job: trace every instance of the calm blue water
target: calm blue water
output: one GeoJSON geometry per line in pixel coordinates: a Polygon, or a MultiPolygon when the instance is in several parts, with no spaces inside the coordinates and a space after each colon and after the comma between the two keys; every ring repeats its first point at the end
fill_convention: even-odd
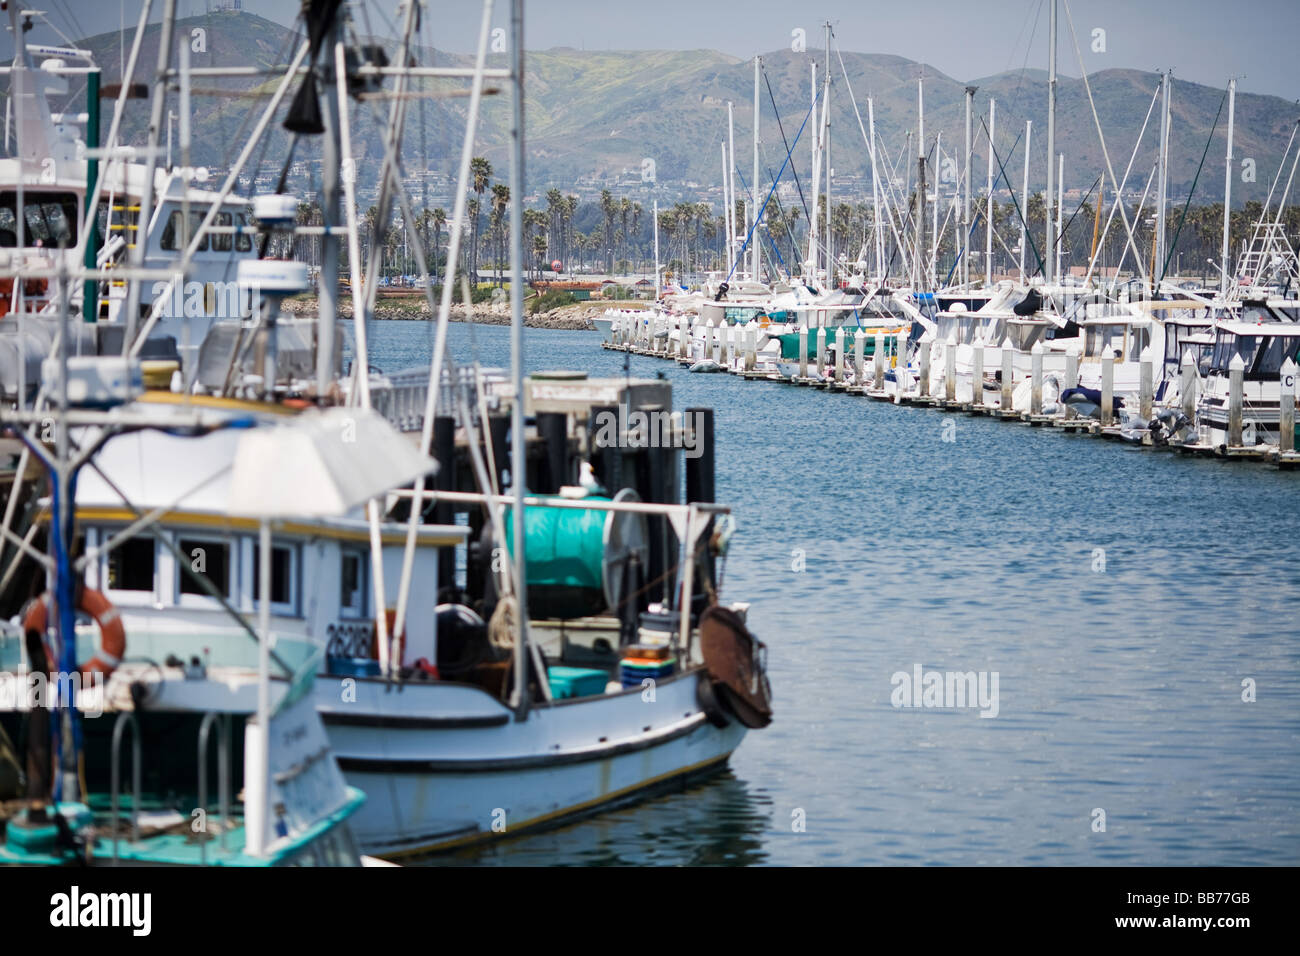
{"type": "MultiPolygon", "coordinates": [[[[718,498],[733,505],[739,527],[726,565],[724,598],[751,601],[750,626],[767,642],[777,715],[772,727],[749,734],[725,774],[695,787],[559,829],[436,862],[524,864],[1014,864],[1243,865],[1300,863],[1300,684],[1296,621],[1300,600],[1300,477],[1264,467],[1187,459],[1045,430],[953,415],[949,442],[941,413],[721,375],[691,375],[674,364],[632,356],[632,375],[669,377],[676,407],[711,405],[718,416],[718,498]],[[989,720],[973,709],[899,709],[891,706],[891,674],[924,670],[998,672],[1000,712],[989,720]],[[1255,681],[1257,702],[1241,701],[1246,677],[1255,681]],[[1092,829],[1097,808],[1105,811],[1105,833],[1092,829]]],[[[622,374],[624,356],[600,349],[595,332],[526,331],[526,368],[578,368],[597,376],[622,374]]],[[[432,328],[425,323],[374,323],[372,364],[390,370],[428,362],[432,328]]],[[[483,363],[508,365],[508,329],[452,325],[449,339],[457,361],[471,360],[471,339],[483,363]]]]}

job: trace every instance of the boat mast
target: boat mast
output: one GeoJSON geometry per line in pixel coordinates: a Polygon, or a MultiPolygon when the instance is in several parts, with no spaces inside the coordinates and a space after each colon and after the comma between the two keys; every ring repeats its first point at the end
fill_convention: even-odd
{"type": "MultiPolygon", "coordinates": [[[[1057,74],[1057,20],[1058,0],[1051,0],[1049,24],[1049,63],[1048,106],[1046,155],[1047,163],[1047,180],[1045,193],[1046,241],[1044,273],[1045,282],[1050,285],[1056,280],[1056,268],[1054,253],[1056,245],[1056,226],[1053,207],[1055,198],[1055,137],[1057,74]]],[[[1028,141],[1026,147],[1026,157],[1028,157],[1028,141]]],[[[1022,259],[1025,252],[1022,247],[1022,259]]]]}
{"type": "Polygon", "coordinates": [[[962,285],[970,285],[970,256],[969,252],[971,223],[971,169],[972,147],[972,116],[973,98],[978,88],[974,86],[966,86],[965,91],[965,149],[964,172],[964,192],[962,218],[962,237],[958,247],[962,260],[962,285]]]}
{"type": "Polygon", "coordinates": [[[995,100],[990,99],[989,121],[987,130],[988,140],[988,158],[987,169],[985,259],[985,285],[991,287],[992,281],[993,196],[994,170],[995,157],[994,148],[995,113],[995,100]]]}
{"type": "Polygon", "coordinates": [[[832,36],[831,22],[827,21],[825,25],[826,34],[825,67],[824,83],[825,87],[825,101],[823,105],[824,129],[825,188],[826,206],[826,263],[827,289],[835,289],[834,272],[835,268],[831,186],[832,171],[831,158],[831,120],[829,106],[832,77],[830,67],[830,48],[832,36]]]}
{"type": "Polygon", "coordinates": [[[876,161],[876,149],[873,100],[868,96],[869,149],[872,171],[873,205],[873,213],[876,253],[876,276],[877,282],[883,282],[885,273],[884,264],[883,231],[883,225],[880,214],[879,190],[876,161]]]}
{"type": "MultiPolygon", "coordinates": [[[[819,217],[818,200],[820,192],[820,155],[819,151],[820,135],[810,136],[812,156],[812,195],[813,201],[810,219],[808,247],[809,280],[816,287],[819,261],[818,235],[819,217]]],[[[814,125],[820,125],[815,113],[817,98],[816,63],[812,61],[811,66],[812,83],[811,88],[811,96],[814,125]]],[[[826,106],[823,101],[823,113],[826,106]]]]}
{"type": "Polygon", "coordinates": [[[653,203],[653,228],[655,271],[655,297],[656,303],[659,301],[661,293],[661,283],[659,249],[659,236],[658,215],[657,198],[653,203]]]}
{"type": "MultiPolygon", "coordinates": [[[[932,225],[931,234],[930,281],[935,288],[938,284],[937,271],[937,256],[939,241],[939,225],[938,218],[940,203],[940,182],[937,174],[935,186],[935,196],[931,208],[932,225]]],[[[942,131],[936,137],[936,169],[941,171],[943,167],[942,160],[941,139],[942,131]]]]}
{"type": "Polygon", "coordinates": [[[755,281],[759,280],[761,267],[759,235],[759,228],[762,216],[759,192],[760,185],[759,179],[760,91],[760,58],[756,55],[754,59],[753,124],[753,176],[751,188],[753,211],[751,216],[752,224],[750,257],[751,263],[751,278],[755,281]]]}
{"type": "Polygon", "coordinates": [[[1159,156],[1159,174],[1156,219],[1156,261],[1152,276],[1153,292],[1157,290],[1164,275],[1166,252],[1166,217],[1168,182],[1168,153],[1170,126],[1171,71],[1166,71],[1162,76],[1162,102],[1159,156]]]}
{"type": "Polygon", "coordinates": [[[727,182],[728,159],[726,142],[722,141],[721,145],[722,165],[722,188],[723,192],[722,203],[724,234],[724,247],[728,259],[731,253],[732,245],[731,219],[727,212],[729,205],[729,196],[727,182]]]}
{"type": "Polygon", "coordinates": [[[1056,229],[1055,260],[1055,275],[1059,283],[1062,267],[1063,235],[1062,219],[1063,205],[1064,156],[1062,152],[1058,157],[1058,168],[1055,223],[1056,229]]]}
{"type": "Polygon", "coordinates": [[[728,101],[728,119],[729,153],[727,164],[727,174],[728,192],[726,216],[730,227],[731,241],[728,257],[728,272],[735,263],[739,250],[738,230],[735,215],[736,197],[734,175],[735,160],[734,137],[734,113],[732,101],[728,101]]]}
{"type": "MultiPolygon", "coordinates": [[[[325,230],[322,237],[321,264],[317,282],[319,303],[316,382],[317,400],[323,402],[332,384],[334,360],[333,351],[337,314],[339,267],[341,244],[337,229],[340,224],[340,128],[337,98],[331,94],[320,97],[323,110],[324,140],[322,148],[322,222],[325,230]]],[[[336,17],[323,47],[332,51],[339,40],[336,17]]],[[[322,57],[322,68],[329,89],[330,57],[322,57]]]]}
{"type": "MultiPolygon", "coordinates": [[[[1031,132],[1032,132],[1032,121],[1026,121],[1025,150],[1023,169],[1021,213],[1021,231],[1019,255],[1019,269],[1022,283],[1027,280],[1026,271],[1026,252],[1028,244],[1028,221],[1027,223],[1031,132]]],[[[1048,164],[1050,167],[1050,156],[1048,164]]]]}
{"type": "Polygon", "coordinates": [[[926,161],[924,139],[923,78],[918,80],[918,176],[915,211],[916,245],[914,252],[913,279],[913,289],[920,289],[924,281],[923,257],[926,184],[926,161]]]}
{"type": "Polygon", "coordinates": [[[1229,79],[1228,94],[1227,146],[1226,154],[1223,225],[1220,270],[1220,287],[1221,297],[1226,299],[1228,292],[1230,249],[1230,220],[1231,190],[1233,174],[1233,154],[1234,116],[1236,81],[1234,77],[1229,79]]]}
{"type": "Polygon", "coordinates": [[[130,250],[133,275],[128,281],[126,324],[123,340],[123,356],[131,352],[140,314],[141,284],[138,272],[143,269],[145,252],[153,210],[154,182],[161,125],[165,120],[172,37],[175,24],[176,0],[165,0],[159,39],[159,51],[154,85],[142,195],[137,220],[134,249],[130,250]]]}
{"type": "Polygon", "coordinates": [[[515,398],[511,407],[511,483],[514,500],[512,511],[514,550],[513,584],[518,605],[514,653],[516,719],[525,720],[529,708],[527,600],[526,595],[524,502],[526,470],[526,441],[524,415],[522,261],[522,230],[524,178],[524,59],[523,0],[511,0],[512,114],[509,184],[511,192],[510,229],[511,264],[511,364],[515,398]]]}

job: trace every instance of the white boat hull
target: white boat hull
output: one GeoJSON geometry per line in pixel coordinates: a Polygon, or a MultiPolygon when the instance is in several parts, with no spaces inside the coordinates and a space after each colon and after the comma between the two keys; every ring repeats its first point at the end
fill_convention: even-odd
{"type": "Polygon", "coordinates": [[[713,726],[695,699],[698,669],[657,683],[652,700],[640,689],[535,707],[523,722],[488,693],[468,685],[448,683],[411,684],[386,692],[382,680],[356,680],[356,703],[340,703],[340,686],[329,678],[319,679],[317,700],[347,782],[365,791],[369,799],[350,825],[362,852],[386,857],[432,851],[507,836],[587,812],[724,765],[744,737],[745,728],[734,720],[724,728],[713,726]]]}

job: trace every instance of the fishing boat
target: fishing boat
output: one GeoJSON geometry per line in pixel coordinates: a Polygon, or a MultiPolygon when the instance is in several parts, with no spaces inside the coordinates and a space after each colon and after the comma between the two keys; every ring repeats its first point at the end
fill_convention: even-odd
{"type": "MultiPolygon", "coordinates": [[[[98,557],[83,568],[84,582],[108,597],[126,634],[174,639],[167,652],[183,662],[221,656],[248,642],[238,616],[253,612],[253,580],[265,581],[265,632],[311,648],[309,694],[347,783],[371,796],[350,814],[350,827],[363,851],[392,857],[514,835],[720,769],[750,729],[772,719],[763,645],[746,629],[746,604],[721,601],[719,565],[733,527],[725,506],[714,503],[712,418],[674,412],[664,383],[522,377],[522,302],[513,302],[515,374],[505,383],[473,366],[456,368],[445,347],[452,280],[436,303],[426,274],[420,280],[439,323],[429,369],[371,371],[363,321],[356,322],[352,371],[342,372],[336,324],[337,274],[321,270],[321,315],[297,328],[282,312],[281,299],[306,287],[304,264],[263,258],[254,256],[231,267],[241,287],[258,289],[232,320],[214,322],[180,376],[152,376],[132,402],[152,415],[199,416],[222,425],[180,438],[165,428],[114,433],[97,451],[95,468],[75,486],[70,522],[98,557]],[[336,474],[354,470],[369,492],[343,508],[269,524],[231,509],[227,494],[243,445],[236,423],[293,447],[308,435],[336,474]],[[412,451],[436,459],[438,472],[373,484],[412,451]],[[139,514],[149,514],[158,534],[142,535],[139,514]],[[605,428],[608,413],[622,408],[624,419],[605,428]]],[[[310,36],[281,77],[256,129],[260,136],[303,64],[317,83],[304,82],[287,121],[301,127],[322,109],[335,117],[326,140],[347,161],[350,99],[369,85],[365,56],[350,54],[331,4],[308,9],[310,36]],[[330,54],[341,67],[336,90],[313,71],[330,54]]],[[[349,243],[355,314],[368,315],[376,269],[362,270],[351,182],[326,164],[324,263],[349,243]]],[[[484,18],[447,261],[457,261],[490,28],[484,18]]],[[[188,246],[167,263],[168,273],[187,271],[186,252],[219,232],[216,217],[231,192],[225,187],[207,205],[188,246]]],[[[253,198],[259,238],[274,230],[297,235],[300,228],[283,214],[291,197],[253,198]]],[[[394,169],[401,150],[402,102],[396,96],[383,164],[394,169]]],[[[260,472],[251,484],[293,501],[289,470],[260,472]]],[[[410,203],[400,183],[381,172],[380,209],[410,203]]],[[[14,585],[31,582],[39,570],[20,548],[14,585]]],[[[400,45],[409,51],[416,20],[413,4],[405,10],[400,45]]],[[[14,513],[27,516],[34,491],[10,495],[14,513]]],[[[521,219],[522,184],[512,181],[512,225],[521,219]]],[[[512,291],[522,289],[521,252],[513,247],[512,291]]],[[[129,289],[149,272],[129,265],[120,272],[129,289]]],[[[127,351],[147,333],[139,326],[126,334],[127,351]]],[[[75,255],[65,267],[75,277],[86,274],[75,255]]],[[[514,98],[522,111],[522,80],[516,67],[514,98]]]]}

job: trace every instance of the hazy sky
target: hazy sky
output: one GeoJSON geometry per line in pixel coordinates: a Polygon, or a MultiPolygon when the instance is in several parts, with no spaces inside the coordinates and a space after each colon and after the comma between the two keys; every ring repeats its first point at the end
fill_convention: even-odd
{"type": "MultiPolygon", "coordinates": [[[[529,48],[564,46],[592,49],[715,49],[741,57],[790,46],[793,29],[804,29],[810,46],[822,47],[822,23],[832,21],[842,50],[893,54],[927,63],[957,80],[969,80],[1008,70],[1047,66],[1048,0],[948,0],[894,3],[853,0],[702,2],[698,0],[531,0],[526,6],[526,43],[529,48]]],[[[1300,100],[1300,73],[1295,68],[1296,44],[1300,39],[1300,0],[1074,0],[1070,7],[1087,71],[1121,67],[1151,70],[1173,67],[1176,77],[1222,88],[1230,74],[1238,74],[1240,90],[1300,100]],[[1096,29],[1105,30],[1105,53],[1092,51],[1096,29]]],[[[131,26],[139,15],[142,0],[50,0],[39,5],[69,37],[116,30],[122,18],[131,26]]],[[[445,50],[468,51],[473,47],[482,7],[473,0],[429,4],[436,44],[445,50]]],[[[300,8],[299,0],[243,0],[244,9],[289,26],[300,8]]],[[[1079,69],[1062,1],[1058,68],[1064,74],[1077,77],[1079,69]]],[[[177,0],[181,16],[202,14],[222,0],[177,0]]],[[[506,26],[509,0],[497,0],[494,24],[506,26]]],[[[398,0],[370,4],[394,21],[398,0]]],[[[376,33],[386,33],[382,16],[375,12],[371,24],[376,33]]]]}

